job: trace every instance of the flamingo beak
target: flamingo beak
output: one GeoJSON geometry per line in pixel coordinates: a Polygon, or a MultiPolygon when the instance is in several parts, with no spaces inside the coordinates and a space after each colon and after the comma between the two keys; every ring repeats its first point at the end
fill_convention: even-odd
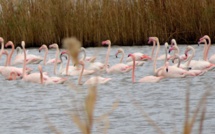
{"type": "Polygon", "coordinates": [[[128,58],[129,57],[133,54],[128,54],[128,58]]]}

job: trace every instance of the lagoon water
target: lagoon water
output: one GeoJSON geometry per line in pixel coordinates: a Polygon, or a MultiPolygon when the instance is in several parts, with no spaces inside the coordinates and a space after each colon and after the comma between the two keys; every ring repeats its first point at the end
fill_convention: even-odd
{"type": "MultiPolygon", "coordinates": [[[[103,76],[113,78],[108,84],[98,86],[98,95],[95,112],[95,116],[97,117],[107,112],[111,109],[113,103],[117,100],[119,101],[119,107],[109,116],[110,126],[108,130],[108,134],[142,134],[146,133],[151,134],[157,134],[153,126],[150,125],[139,110],[133,103],[134,100],[139,103],[140,107],[150,116],[165,133],[174,133],[174,131],[182,133],[185,115],[185,96],[187,89],[190,89],[190,114],[192,115],[203,93],[208,89],[212,89],[211,95],[208,97],[206,114],[203,133],[208,134],[215,134],[215,102],[214,85],[215,71],[211,71],[202,76],[172,79],[164,79],[158,83],[152,84],[146,84],[138,83],[132,84],[131,79],[131,72],[126,74],[102,74],[103,76]]],[[[0,75],[0,133],[9,134],[47,134],[52,133],[48,125],[47,119],[57,128],[65,134],[76,134],[80,132],[69,116],[73,112],[81,108],[82,103],[87,90],[87,86],[78,86],[82,91],[77,92],[67,85],[70,83],[77,84],[77,77],[69,76],[69,82],[63,85],[49,85],[45,86],[37,84],[28,83],[21,80],[15,81],[7,81],[0,75]]],[[[143,66],[137,68],[136,75],[136,80],[137,80],[144,76],[152,74],[152,62],[148,62],[143,66]]],[[[87,48],[87,55],[92,56],[90,55],[96,54],[98,58],[98,61],[104,61],[107,48],[105,46],[100,48],[87,48]]],[[[147,46],[142,47],[121,47],[124,49],[126,54],[136,52],[142,52],[151,55],[151,47],[147,46]]],[[[115,54],[119,46],[114,46],[111,51],[109,64],[113,65],[119,62],[119,58],[115,59],[115,54]]],[[[195,59],[202,59],[203,44],[202,46],[192,45],[196,50],[196,54],[195,59]]],[[[42,68],[51,75],[53,74],[53,65],[48,65],[42,68]]],[[[97,130],[104,126],[100,124],[95,124],[93,128],[94,133],[102,133],[97,130]]],[[[199,115],[193,129],[194,133],[198,133],[199,119],[199,115]]],[[[44,54],[43,52],[39,53],[37,49],[29,49],[29,53],[38,54],[44,54]]],[[[50,50],[48,57],[54,57],[55,54],[55,50],[50,50]]],[[[184,52],[186,45],[180,45],[179,47],[181,52],[184,52]]],[[[31,68],[38,72],[37,65],[28,65],[31,68]]],[[[209,56],[215,51],[215,47],[211,47],[209,56]]],[[[162,45],[161,48],[160,54],[164,54],[164,48],[162,45]]],[[[164,61],[159,61],[157,67],[161,66],[164,61]]],[[[84,76],[83,81],[90,77],[91,76],[84,76]]],[[[4,61],[0,60],[0,65],[3,65],[4,61]]]]}

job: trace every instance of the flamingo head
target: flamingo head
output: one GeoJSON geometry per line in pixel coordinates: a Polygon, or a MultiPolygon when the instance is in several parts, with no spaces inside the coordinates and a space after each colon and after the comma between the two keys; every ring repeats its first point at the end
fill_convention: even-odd
{"type": "Polygon", "coordinates": [[[187,46],[186,50],[185,51],[185,56],[187,57],[188,56],[188,52],[193,48],[191,46],[187,46]]]}
{"type": "Polygon", "coordinates": [[[169,45],[166,41],[165,44],[164,44],[167,49],[169,49],[169,45]]]}
{"type": "Polygon", "coordinates": [[[198,45],[202,43],[206,43],[208,46],[210,38],[208,35],[206,35],[204,36],[203,37],[199,39],[198,45]]]}
{"type": "Polygon", "coordinates": [[[153,59],[149,56],[144,54],[139,58],[142,60],[151,60],[153,59]]]}
{"type": "Polygon", "coordinates": [[[12,46],[13,46],[13,42],[12,41],[8,41],[5,46],[5,47],[12,46]]]}
{"type": "Polygon", "coordinates": [[[61,52],[61,55],[68,54],[68,52],[69,51],[65,50],[61,52]]]}
{"type": "Polygon", "coordinates": [[[46,49],[48,47],[44,44],[39,48],[39,52],[41,52],[42,49],[46,49]]]}
{"type": "Polygon", "coordinates": [[[102,45],[110,45],[111,43],[111,41],[109,40],[105,40],[107,41],[102,41],[102,45]]]}
{"type": "Polygon", "coordinates": [[[4,40],[1,36],[0,38],[0,42],[3,43],[4,41],[4,40]]]}
{"type": "Polygon", "coordinates": [[[201,39],[200,37],[200,41],[202,39],[210,40],[210,37],[208,35],[204,35],[201,39]]]}
{"type": "Polygon", "coordinates": [[[85,52],[87,50],[83,47],[81,47],[80,50],[80,52],[85,52]]]}
{"type": "Polygon", "coordinates": [[[176,50],[176,48],[177,47],[173,46],[169,49],[169,54],[172,50],[176,50]]]}
{"type": "Polygon", "coordinates": [[[154,44],[154,42],[158,42],[160,40],[156,37],[149,37],[148,43],[149,45],[152,41],[154,44]]]}
{"type": "Polygon", "coordinates": [[[58,48],[58,44],[54,43],[55,44],[52,44],[48,47],[51,48],[58,48]]]}
{"type": "Polygon", "coordinates": [[[62,61],[62,57],[64,57],[67,61],[67,56],[61,53],[60,56],[59,56],[61,60],[59,61],[62,61]]]}
{"type": "Polygon", "coordinates": [[[171,47],[177,45],[176,41],[177,40],[173,39],[171,41],[171,47]]]}
{"type": "Polygon", "coordinates": [[[135,59],[135,55],[131,54],[128,54],[128,57],[131,57],[134,61],[135,59]]]}
{"type": "Polygon", "coordinates": [[[119,48],[115,55],[116,57],[116,59],[119,53],[123,53],[125,51],[121,48],[119,48]]]}

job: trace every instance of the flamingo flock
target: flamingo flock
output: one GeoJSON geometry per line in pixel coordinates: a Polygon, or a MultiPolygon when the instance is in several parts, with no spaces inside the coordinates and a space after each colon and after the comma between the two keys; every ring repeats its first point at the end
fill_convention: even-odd
{"type": "Polygon", "coordinates": [[[203,57],[199,60],[194,60],[195,54],[195,49],[191,46],[187,46],[186,49],[182,55],[179,55],[179,47],[178,47],[175,39],[172,39],[170,45],[166,42],[164,45],[165,50],[162,55],[159,56],[160,50],[160,43],[158,37],[149,37],[148,43],[153,45],[151,55],[140,53],[142,52],[129,53],[125,61],[125,53],[123,49],[119,48],[116,52],[115,56],[117,57],[121,56],[119,63],[112,65],[109,64],[109,61],[111,49],[111,40],[102,41],[102,45],[108,47],[104,61],[96,61],[97,57],[93,56],[86,56],[86,49],[82,47],[80,48],[79,55],[83,52],[83,57],[79,61],[79,65],[70,64],[71,60],[68,50],[64,50],[60,51],[57,43],[52,44],[48,47],[44,43],[39,49],[40,54],[43,49],[45,53],[44,56],[39,56],[31,54],[25,49],[25,43],[23,40],[21,43],[22,48],[18,47],[16,49],[17,53],[15,57],[13,55],[15,50],[15,47],[12,41],[8,41],[4,46],[4,39],[0,37],[1,46],[0,55],[0,61],[2,58],[2,56],[6,56],[6,60],[2,66],[0,66],[0,72],[1,76],[8,80],[21,80],[29,82],[47,85],[50,84],[62,84],[68,81],[68,77],[78,76],[78,81],[77,79],[79,85],[87,85],[104,84],[112,81],[112,78],[108,77],[104,77],[98,76],[102,74],[105,75],[105,73],[110,74],[125,74],[129,75],[131,71],[131,82],[136,84],[135,74],[138,68],[144,68],[144,64],[147,62],[152,62],[153,66],[152,70],[153,74],[148,76],[142,75],[142,78],[137,81],[140,83],[155,83],[159,82],[163,79],[170,78],[175,78],[194,77],[203,75],[207,72],[215,68],[215,54],[209,58],[208,54],[211,46],[211,40],[209,36],[205,35],[199,39],[198,45],[204,44],[203,57]],[[43,72],[43,66],[53,66],[53,76],[50,76],[47,72],[43,72]],[[56,51],[55,57],[47,60],[48,54],[49,49],[55,49],[56,51]],[[33,70],[27,66],[30,64],[38,64],[38,70],[33,70]],[[164,65],[157,67],[157,61],[162,61],[164,65]],[[87,80],[83,80],[83,75],[86,75],[90,78],[87,80]],[[64,66],[63,61],[64,57],[67,61],[66,66],[64,66]],[[6,50],[7,47],[11,47],[11,51],[6,50]],[[22,67],[17,67],[17,65],[22,65],[22,67]],[[14,58],[12,60],[12,55],[14,58]]]}

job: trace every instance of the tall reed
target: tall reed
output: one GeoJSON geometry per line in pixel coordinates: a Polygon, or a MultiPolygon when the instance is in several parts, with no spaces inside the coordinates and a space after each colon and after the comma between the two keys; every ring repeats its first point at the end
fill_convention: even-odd
{"type": "Polygon", "coordinates": [[[147,38],[150,36],[158,36],[162,42],[168,41],[172,38],[176,38],[179,43],[193,43],[197,42],[198,38],[205,34],[210,35],[215,42],[215,25],[213,24],[215,21],[215,0],[179,0],[175,1],[171,0],[56,0],[14,0],[8,1],[4,0],[0,0],[1,7],[0,14],[0,28],[1,26],[0,35],[7,40],[12,40],[16,44],[21,42],[21,40],[25,40],[28,46],[39,46],[43,43],[49,44],[54,42],[61,43],[61,39],[65,37],[76,36],[85,46],[99,46],[102,40],[109,39],[115,44],[126,45],[137,45],[146,44],[147,38]]]}

